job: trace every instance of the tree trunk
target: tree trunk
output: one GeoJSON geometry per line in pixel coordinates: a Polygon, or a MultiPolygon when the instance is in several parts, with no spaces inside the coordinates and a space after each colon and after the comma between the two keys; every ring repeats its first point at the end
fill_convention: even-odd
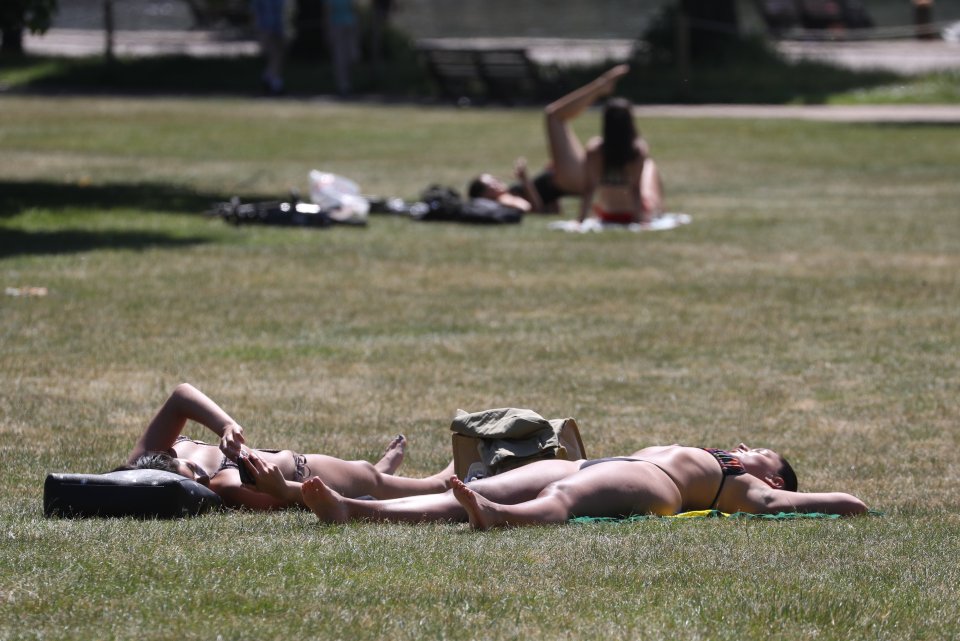
{"type": "Polygon", "coordinates": [[[108,66],[112,66],[115,61],[114,49],[115,39],[115,26],[113,0],[103,0],[104,33],[105,35],[105,49],[104,53],[106,62],[108,66]]]}
{"type": "Polygon", "coordinates": [[[5,27],[0,34],[0,38],[2,38],[2,43],[0,43],[0,53],[7,55],[20,55],[24,53],[23,46],[23,32],[22,28],[9,27],[5,27]]]}
{"type": "Polygon", "coordinates": [[[294,35],[289,49],[291,56],[301,59],[312,60],[324,59],[328,58],[327,30],[324,0],[297,0],[293,27],[294,35]]]}

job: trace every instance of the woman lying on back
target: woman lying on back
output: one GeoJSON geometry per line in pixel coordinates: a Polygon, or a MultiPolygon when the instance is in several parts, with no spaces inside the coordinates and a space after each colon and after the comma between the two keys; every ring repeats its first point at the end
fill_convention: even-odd
{"type": "Polygon", "coordinates": [[[469,520],[474,528],[560,523],[577,516],[620,517],[635,514],[671,515],[686,511],[716,509],[725,512],[775,513],[782,512],[819,512],[848,515],[864,513],[867,507],[856,497],[842,492],[798,493],[796,476],[788,462],[773,450],[750,448],[742,444],[730,451],[675,445],[646,447],[629,456],[577,461],[544,460],[466,485],[454,476],[450,478],[451,492],[385,501],[355,501],[340,495],[318,478],[307,480],[302,487],[305,503],[324,522],[337,522],[360,519],[412,522],[442,520],[469,520]]]}
{"type": "Polygon", "coordinates": [[[514,505],[502,505],[486,499],[452,476],[451,483],[453,494],[466,512],[472,527],[479,529],[564,522],[574,516],[623,516],[633,514],[673,515],[680,512],[713,508],[726,512],[772,513],[787,512],[819,512],[848,515],[866,512],[866,506],[854,496],[843,493],[798,493],[796,477],[785,459],[771,450],[750,448],[742,444],[732,451],[676,446],[645,448],[631,457],[586,461],[574,475],[547,487],[533,500],[514,505]]]}
{"type": "Polygon", "coordinates": [[[276,509],[303,504],[301,483],[309,477],[320,478],[339,493],[349,497],[370,496],[384,499],[444,491],[452,467],[428,478],[418,479],[392,476],[403,461],[406,442],[403,436],[396,437],[390,444],[383,458],[376,465],[365,461],[348,461],[320,454],[303,454],[289,450],[250,449],[245,444],[244,429],[211,399],[189,384],[181,384],[176,388],[151,421],[129,454],[127,464],[120,469],[162,469],[196,480],[218,494],[227,506],[263,510],[276,509]],[[209,428],[220,439],[217,446],[180,435],[188,419],[209,428]],[[241,482],[240,465],[249,473],[252,483],[241,482]]]}

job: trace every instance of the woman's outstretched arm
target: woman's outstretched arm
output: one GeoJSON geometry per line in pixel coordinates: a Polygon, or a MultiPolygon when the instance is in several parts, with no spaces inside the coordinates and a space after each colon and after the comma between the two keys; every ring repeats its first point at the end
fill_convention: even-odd
{"type": "MultiPolygon", "coordinates": [[[[849,515],[864,514],[868,507],[858,498],[850,494],[841,492],[795,492],[772,488],[759,479],[749,478],[749,487],[742,495],[742,499],[738,500],[734,496],[734,507],[741,511],[755,513],[804,512],[818,512],[830,514],[849,515]]],[[[746,480],[750,477],[734,477],[734,482],[740,479],[746,480]]]]}
{"type": "Polygon", "coordinates": [[[602,152],[601,147],[602,141],[598,138],[593,138],[589,144],[584,169],[583,188],[581,195],[577,220],[582,223],[590,215],[596,190],[602,170],[602,152]]]}

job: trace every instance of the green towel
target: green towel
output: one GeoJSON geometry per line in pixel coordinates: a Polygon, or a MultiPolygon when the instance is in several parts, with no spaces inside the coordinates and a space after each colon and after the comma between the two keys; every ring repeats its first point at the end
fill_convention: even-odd
{"type": "MultiPolygon", "coordinates": [[[[788,513],[782,512],[775,514],[756,514],[744,512],[740,512],[729,514],[714,510],[701,510],[697,511],[686,512],[664,517],[653,515],[633,515],[626,517],[575,517],[570,519],[570,523],[622,523],[665,518],[669,519],[692,518],[716,518],[781,520],[814,519],[838,519],[841,515],[812,512],[808,513],[788,513]]],[[[866,514],[874,516],[882,516],[883,512],[875,510],[869,510],[866,514]]]]}

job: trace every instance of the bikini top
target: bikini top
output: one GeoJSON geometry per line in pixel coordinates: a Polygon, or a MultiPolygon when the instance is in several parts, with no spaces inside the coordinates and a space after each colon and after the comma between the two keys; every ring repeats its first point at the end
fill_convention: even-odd
{"type": "MultiPolygon", "coordinates": [[[[217,469],[211,474],[206,475],[211,478],[224,469],[235,469],[239,470],[239,464],[223,455],[220,463],[217,469]]],[[[216,447],[218,446],[199,440],[193,439],[183,435],[180,435],[176,438],[175,443],[188,442],[209,447],[216,447]]],[[[282,450],[272,449],[257,448],[256,452],[277,453],[282,450]]],[[[303,464],[299,461],[297,457],[303,457],[301,455],[294,453],[294,460],[298,467],[303,464]]],[[[196,464],[201,471],[206,472],[202,466],[196,464]]]]}
{"type": "Polygon", "coordinates": [[[713,448],[700,448],[713,456],[720,466],[722,474],[721,481],[718,490],[710,508],[715,509],[724,485],[725,481],[728,476],[739,476],[747,473],[739,459],[727,451],[713,448]]]}
{"type": "MultiPolygon", "coordinates": [[[[237,464],[223,455],[220,464],[216,471],[212,474],[209,474],[203,467],[198,464],[194,463],[208,478],[211,478],[224,469],[231,468],[238,469],[237,464]]],[[[179,435],[175,440],[175,444],[183,442],[190,442],[198,445],[202,445],[210,447],[217,447],[213,445],[199,440],[192,439],[183,435],[179,435]]]]}

